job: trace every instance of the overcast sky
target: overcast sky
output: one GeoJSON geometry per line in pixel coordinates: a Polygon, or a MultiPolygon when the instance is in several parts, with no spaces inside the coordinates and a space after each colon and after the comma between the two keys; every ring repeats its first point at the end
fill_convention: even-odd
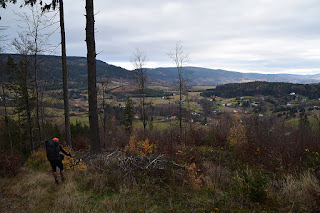
{"type": "MultiPolygon", "coordinates": [[[[311,74],[320,73],[320,5],[319,0],[167,0],[95,0],[96,39],[97,59],[133,70],[130,60],[133,51],[137,48],[145,51],[148,56],[147,67],[174,66],[166,53],[175,48],[176,42],[181,41],[185,52],[189,54],[190,61],[189,65],[217,69],[222,69],[245,72],[311,74]]],[[[65,0],[65,24],[68,56],[86,56],[85,29],[85,0],[65,0]]],[[[9,26],[7,30],[0,32],[8,35],[7,43],[21,31],[17,26],[17,17],[12,11],[18,12],[23,11],[17,6],[9,5],[6,10],[0,9],[1,17],[0,26],[9,26]]],[[[50,43],[59,44],[59,30],[50,38],[50,43]]],[[[59,54],[59,48],[54,54],[59,54]]]]}

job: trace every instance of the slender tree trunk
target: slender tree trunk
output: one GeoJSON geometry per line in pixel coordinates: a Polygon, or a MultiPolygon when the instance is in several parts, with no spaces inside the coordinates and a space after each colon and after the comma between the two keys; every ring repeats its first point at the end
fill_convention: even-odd
{"type": "Polygon", "coordinates": [[[103,134],[105,138],[106,126],[106,116],[105,101],[105,83],[102,84],[103,100],[102,104],[103,112],[103,128],[104,132],[103,134]]]}
{"type": "MultiPolygon", "coordinates": [[[[27,68],[25,64],[24,68],[24,72],[25,88],[25,102],[26,106],[27,120],[27,125],[29,133],[29,139],[31,147],[31,152],[34,152],[34,143],[32,133],[32,127],[31,116],[30,107],[29,98],[28,85],[27,78],[28,80],[27,72],[27,68]]],[[[25,61],[24,63],[26,63],[26,58],[25,61]]]]}
{"type": "Polygon", "coordinates": [[[13,153],[13,147],[11,133],[9,125],[9,121],[8,116],[7,109],[6,105],[5,92],[4,86],[2,86],[2,92],[4,105],[5,115],[5,122],[7,127],[9,139],[10,145],[10,149],[12,155],[13,153]]]}
{"type": "Polygon", "coordinates": [[[91,149],[92,153],[96,154],[100,153],[100,146],[99,127],[98,123],[97,102],[96,76],[96,52],[95,47],[94,24],[94,13],[93,0],[86,0],[86,34],[87,54],[88,76],[88,85],[89,115],[90,131],[91,149]]]}
{"type": "Polygon", "coordinates": [[[36,114],[37,124],[39,139],[39,141],[42,141],[41,130],[40,124],[39,107],[39,95],[38,78],[37,55],[38,50],[37,41],[37,31],[38,29],[36,28],[34,43],[35,42],[34,65],[34,75],[36,94],[36,114]]]}
{"type": "Polygon", "coordinates": [[[102,123],[103,127],[103,147],[105,150],[106,146],[106,134],[107,126],[106,128],[107,120],[106,108],[105,97],[105,91],[107,88],[107,84],[109,83],[103,82],[102,85],[102,97],[103,101],[102,99],[103,116],[103,122],[102,120],[103,124],[102,123]]]}
{"type": "MultiPolygon", "coordinates": [[[[22,133],[21,128],[22,130],[21,123],[21,118],[19,106],[17,111],[18,115],[18,120],[19,134],[19,138],[21,142],[21,143],[25,143],[23,144],[21,144],[21,149],[22,153],[26,153],[27,151],[27,147],[25,142],[23,142],[22,137],[22,133]]],[[[15,93],[15,98],[18,99],[18,95],[16,90],[15,93]]]]}
{"type": "Polygon", "coordinates": [[[175,51],[173,52],[169,52],[169,57],[173,60],[176,65],[178,74],[179,93],[179,116],[178,114],[179,121],[180,135],[182,135],[182,115],[183,111],[182,100],[182,94],[184,87],[185,84],[184,79],[184,73],[182,72],[183,66],[188,60],[188,55],[183,53],[183,49],[181,43],[182,42],[177,42],[176,45],[175,51]]]}
{"type": "Polygon", "coordinates": [[[141,104],[141,112],[142,110],[141,114],[143,123],[144,132],[144,136],[145,136],[146,126],[146,118],[145,101],[145,75],[144,77],[143,73],[144,75],[143,70],[144,69],[140,68],[140,75],[139,79],[140,77],[140,82],[139,84],[140,88],[141,104]]]}
{"type": "MultiPolygon", "coordinates": [[[[180,132],[180,136],[182,136],[182,86],[183,88],[182,75],[181,70],[178,70],[179,80],[179,124],[180,132]]],[[[182,68],[177,68],[180,69],[182,68]]]]}
{"type": "Polygon", "coordinates": [[[64,103],[65,119],[65,123],[66,141],[67,145],[71,147],[71,140],[70,121],[69,109],[68,80],[67,64],[66,57],[66,47],[65,34],[64,21],[63,0],[59,0],[60,20],[61,39],[62,65],[63,85],[63,93],[64,103]]]}
{"type": "Polygon", "coordinates": [[[44,139],[46,135],[45,134],[45,124],[44,113],[43,98],[43,93],[44,93],[42,89],[41,94],[40,105],[41,113],[41,117],[42,133],[42,139],[44,139]]]}
{"type": "Polygon", "coordinates": [[[146,124],[147,126],[146,119],[146,115],[145,102],[145,98],[144,89],[142,92],[142,113],[144,132],[145,134],[146,124]]]}
{"type": "Polygon", "coordinates": [[[136,49],[136,50],[133,54],[132,63],[135,69],[134,72],[137,78],[137,81],[139,89],[141,113],[141,119],[143,123],[144,135],[147,125],[146,105],[145,94],[145,87],[147,82],[146,81],[147,77],[144,68],[147,58],[146,54],[145,52],[138,49],[136,49]]]}

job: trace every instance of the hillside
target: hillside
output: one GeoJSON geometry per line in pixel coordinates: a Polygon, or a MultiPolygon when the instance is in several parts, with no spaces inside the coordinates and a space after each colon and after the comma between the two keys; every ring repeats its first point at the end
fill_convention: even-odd
{"type": "Polygon", "coordinates": [[[266,96],[274,96],[281,97],[289,95],[290,93],[294,94],[298,94],[309,98],[310,99],[318,99],[320,96],[320,84],[297,84],[278,82],[250,82],[246,83],[234,83],[226,84],[218,86],[214,89],[209,89],[202,93],[204,96],[209,97],[212,95],[215,95],[221,97],[226,97],[231,98],[229,97],[252,96],[257,96],[261,95],[266,96]]]}
{"type": "MultiPolygon", "coordinates": [[[[320,82],[320,74],[314,75],[303,75],[281,74],[270,74],[248,73],[244,73],[232,71],[228,71],[219,69],[210,69],[198,67],[185,67],[184,70],[188,78],[191,85],[220,85],[230,83],[239,83],[255,81],[281,82],[298,83],[304,84],[311,83],[316,83],[320,82]]],[[[68,56],[67,61],[68,73],[70,88],[87,88],[87,62],[85,57],[78,57],[68,56]]],[[[40,65],[40,74],[43,73],[41,79],[47,82],[61,84],[61,79],[62,77],[60,56],[56,56],[38,55],[38,61],[42,62],[40,65]]],[[[120,82],[127,82],[133,80],[133,73],[126,69],[109,64],[100,60],[97,60],[97,79],[98,83],[101,78],[107,78],[116,80],[120,82]]],[[[147,74],[152,84],[170,84],[176,82],[177,70],[175,67],[159,67],[161,68],[147,69],[147,74]]],[[[8,54],[0,54],[0,60],[2,57],[5,61],[8,55],[8,54]]],[[[9,54],[17,60],[18,60],[19,55],[9,54]]]]}
{"type": "MultiPolygon", "coordinates": [[[[38,55],[38,61],[40,61],[39,71],[41,79],[49,83],[62,84],[61,58],[60,56],[56,56],[38,55]]],[[[85,57],[73,57],[69,56],[67,59],[67,64],[69,84],[69,88],[87,88],[87,62],[85,57]]],[[[100,60],[96,60],[97,72],[97,82],[102,78],[116,79],[119,81],[123,80],[127,81],[133,78],[133,73],[125,69],[107,63],[100,60]]],[[[14,58],[17,62],[20,55],[11,54],[10,56],[14,58]]],[[[4,57],[6,61],[8,55],[3,53],[0,57],[4,57]]]]}
{"type": "MultiPolygon", "coordinates": [[[[196,67],[185,67],[184,70],[188,77],[191,85],[219,85],[229,83],[240,83],[254,81],[282,82],[299,83],[315,83],[319,82],[319,75],[302,75],[280,74],[270,74],[248,73],[243,73],[218,69],[211,69],[196,67]]],[[[148,75],[163,80],[174,83],[177,75],[177,68],[165,68],[148,69],[148,75]]]]}

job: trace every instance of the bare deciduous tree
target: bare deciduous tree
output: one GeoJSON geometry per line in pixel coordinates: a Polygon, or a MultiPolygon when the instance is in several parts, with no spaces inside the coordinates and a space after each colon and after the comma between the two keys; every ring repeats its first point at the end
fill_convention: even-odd
{"type": "MultiPolygon", "coordinates": [[[[4,77],[5,73],[4,69],[5,65],[5,62],[4,57],[1,57],[0,60],[0,82],[2,90],[2,100],[4,108],[5,116],[5,121],[7,128],[9,138],[10,146],[11,155],[13,152],[13,145],[12,141],[11,132],[9,125],[9,118],[7,110],[6,99],[6,95],[5,90],[6,86],[4,77]]],[[[0,53],[2,53],[4,48],[1,45],[0,48],[0,53]]],[[[5,38],[4,37],[2,34],[0,37],[0,41],[1,41],[5,38]]],[[[2,29],[1,27],[0,30],[2,29]]]]}
{"type": "Polygon", "coordinates": [[[147,56],[145,52],[139,49],[136,49],[131,59],[131,62],[134,67],[134,71],[139,89],[140,101],[141,116],[143,123],[143,127],[145,131],[147,124],[146,106],[145,91],[147,79],[146,71],[145,67],[147,60],[147,56]]]}
{"type": "Polygon", "coordinates": [[[110,80],[107,78],[105,77],[101,79],[101,85],[102,101],[102,105],[101,107],[103,110],[102,109],[103,113],[103,120],[102,118],[103,126],[104,134],[102,135],[105,135],[106,129],[107,113],[106,107],[106,103],[105,99],[106,99],[105,95],[106,95],[105,91],[107,90],[110,83],[110,80]]]}
{"type": "Polygon", "coordinates": [[[183,105],[182,106],[183,99],[183,94],[186,88],[186,75],[183,69],[183,68],[189,61],[189,59],[188,54],[184,53],[183,48],[181,41],[176,43],[176,46],[174,50],[168,53],[169,58],[173,61],[177,69],[177,74],[179,94],[179,116],[178,114],[179,122],[180,134],[182,134],[182,123],[183,105]]]}
{"type": "Polygon", "coordinates": [[[16,15],[20,17],[19,21],[23,22],[26,27],[20,27],[25,29],[25,33],[32,39],[34,43],[33,52],[33,60],[34,80],[36,96],[36,121],[38,133],[39,141],[43,141],[43,134],[44,130],[40,127],[40,121],[39,86],[40,81],[39,70],[40,65],[44,61],[38,61],[38,55],[47,51],[47,46],[48,46],[47,42],[52,33],[46,33],[51,26],[55,23],[53,21],[55,16],[51,17],[44,13],[36,6],[30,7],[31,15],[24,13],[16,13],[16,15]]]}
{"type": "MultiPolygon", "coordinates": [[[[31,89],[30,85],[31,67],[31,63],[28,57],[28,56],[33,55],[32,54],[34,50],[34,46],[33,41],[29,40],[25,35],[19,34],[19,38],[14,39],[13,43],[12,41],[12,46],[15,48],[16,52],[20,54],[21,58],[20,59],[19,68],[18,70],[19,72],[15,79],[18,84],[20,88],[19,92],[20,92],[19,96],[21,97],[21,100],[23,104],[21,104],[24,109],[26,113],[27,119],[27,124],[28,134],[32,153],[35,149],[32,132],[31,109],[30,97],[29,90],[31,89]]],[[[20,107],[22,106],[17,106],[20,107]]]]}

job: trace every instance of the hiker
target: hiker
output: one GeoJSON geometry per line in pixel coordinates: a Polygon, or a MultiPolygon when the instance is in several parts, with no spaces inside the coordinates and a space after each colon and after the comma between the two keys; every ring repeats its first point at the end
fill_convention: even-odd
{"type": "Polygon", "coordinates": [[[59,183],[56,171],[56,167],[59,167],[60,171],[61,180],[63,181],[65,180],[64,176],[62,160],[64,159],[64,155],[71,156],[71,154],[66,152],[60,145],[59,143],[59,139],[57,138],[53,138],[52,140],[46,141],[46,147],[47,157],[50,162],[52,169],[52,173],[54,177],[55,181],[56,184],[60,184],[59,183]],[[59,153],[62,152],[63,154],[59,153]]]}

